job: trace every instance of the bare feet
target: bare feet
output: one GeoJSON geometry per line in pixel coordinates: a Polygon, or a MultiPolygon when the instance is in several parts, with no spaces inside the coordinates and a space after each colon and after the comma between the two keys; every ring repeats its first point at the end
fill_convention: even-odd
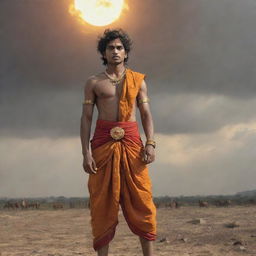
{"type": "MultiPolygon", "coordinates": [[[[153,241],[150,241],[145,239],[141,237],[140,236],[140,241],[143,253],[143,256],[153,256],[153,241]]],[[[109,244],[108,244],[97,251],[97,255],[100,256],[108,256],[108,254],[109,244]]]]}

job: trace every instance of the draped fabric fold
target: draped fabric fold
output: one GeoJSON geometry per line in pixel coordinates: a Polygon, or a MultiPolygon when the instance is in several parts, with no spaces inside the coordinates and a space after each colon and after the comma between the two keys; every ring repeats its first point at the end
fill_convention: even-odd
{"type": "Polygon", "coordinates": [[[134,103],[135,103],[136,97],[141,86],[142,82],[146,75],[138,72],[135,72],[130,69],[127,69],[125,78],[119,103],[119,121],[128,121],[131,115],[134,103]]]}
{"type": "Polygon", "coordinates": [[[92,155],[96,163],[98,169],[96,174],[89,174],[88,187],[90,195],[91,219],[92,230],[94,238],[93,245],[94,249],[98,250],[113,239],[118,221],[118,217],[119,205],[121,205],[127,223],[132,232],[148,240],[155,240],[156,236],[156,209],[153,201],[151,189],[151,183],[147,166],[142,160],[143,144],[139,132],[137,121],[128,121],[131,114],[131,109],[143,79],[145,75],[127,69],[126,78],[120,100],[119,109],[119,121],[97,120],[95,131],[91,143],[92,155]],[[124,131],[124,136],[119,139],[112,139],[111,130],[116,127],[124,131]]]}

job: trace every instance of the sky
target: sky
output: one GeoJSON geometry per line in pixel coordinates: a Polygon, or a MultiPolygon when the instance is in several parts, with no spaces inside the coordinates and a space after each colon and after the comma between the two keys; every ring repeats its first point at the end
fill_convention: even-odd
{"type": "MultiPolygon", "coordinates": [[[[129,58],[128,66],[134,70],[146,74],[146,79],[155,129],[155,138],[157,142],[156,161],[149,166],[154,196],[166,196],[224,194],[231,194],[242,191],[255,189],[256,119],[256,37],[255,22],[256,2],[252,0],[192,0],[150,0],[144,1],[126,0],[127,7],[117,21],[106,27],[97,27],[81,23],[68,12],[71,0],[0,0],[0,182],[0,197],[77,196],[88,196],[87,182],[88,176],[83,172],[80,136],[80,121],[82,110],[83,90],[87,77],[106,70],[96,50],[98,38],[106,28],[123,28],[132,37],[133,45],[129,58]]],[[[142,139],[146,139],[140,123],[142,139]]],[[[139,113],[137,119],[140,124],[139,113]]]]}

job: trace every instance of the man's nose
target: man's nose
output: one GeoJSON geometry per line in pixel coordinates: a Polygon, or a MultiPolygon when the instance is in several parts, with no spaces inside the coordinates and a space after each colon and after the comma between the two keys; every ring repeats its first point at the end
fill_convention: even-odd
{"type": "Polygon", "coordinates": [[[114,46],[113,52],[116,53],[118,52],[118,49],[115,47],[114,46]]]}

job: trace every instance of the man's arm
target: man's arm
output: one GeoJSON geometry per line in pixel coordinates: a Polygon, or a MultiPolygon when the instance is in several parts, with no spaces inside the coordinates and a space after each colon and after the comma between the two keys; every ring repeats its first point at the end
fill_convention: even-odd
{"type": "Polygon", "coordinates": [[[155,153],[153,144],[154,140],[154,128],[152,115],[150,110],[149,101],[147,93],[147,86],[145,81],[143,80],[140,90],[137,97],[137,102],[140,113],[142,123],[146,138],[147,141],[145,147],[145,151],[144,160],[146,163],[150,163],[154,161],[155,157],[155,153]],[[147,144],[150,143],[151,141],[151,144],[147,144]]]}
{"type": "Polygon", "coordinates": [[[96,165],[91,155],[90,150],[90,143],[89,145],[92,121],[94,106],[96,98],[93,88],[94,88],[94,80],[91,78],[87,80],[87,81],[84,88],[84,97],[83,108],[82,112],[80,130],[80,134],[82,149],[82,153],[84,158],[83,165],[85,172],[90,173],[95,173],[96,167],[96,165]]]}

